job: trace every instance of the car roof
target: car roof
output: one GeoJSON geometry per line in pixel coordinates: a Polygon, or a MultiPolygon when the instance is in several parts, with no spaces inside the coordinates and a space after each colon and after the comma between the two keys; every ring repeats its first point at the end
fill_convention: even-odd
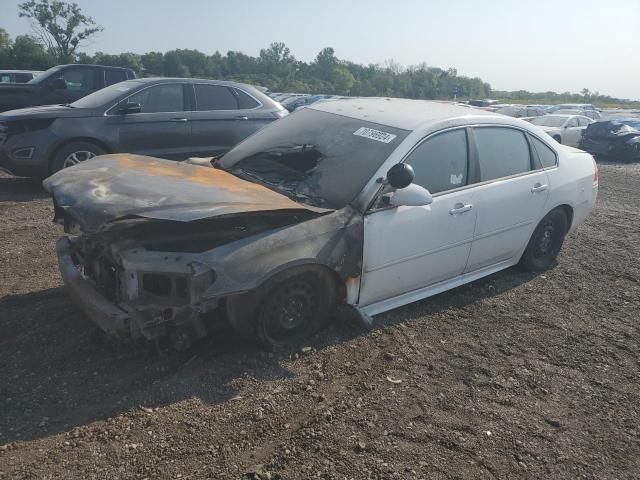
{"type": "Polygon", "coordinates": [[[492,112],[476,109],[472,111],[468,108],[437,101],[404,99],[396,98],[355,98],[312,104],[306,108],[344,116],[364,121],[376,123],[406,130],[415,130],[421,126],[456,117],[469,116],[489,116],[497,118],[503,118],[503,116],[492,112]]]}
{"type": "Polygon", "coordinates": [[[61,65],[54,66],[56,67],[76,67],[93,68],[108,69],[121,70],[132,71],[132,69],[127,67],[121,67],[104,65],[94,64],[65,64],[61,65]]]}
{"type": "Polygon", "coordinates": [[[261,91],[253,85],[246,84],[239,82],[226,81],[213,79],[187,78],[173,77],[144,77],[142,78],[137,78],[129,80],[129,82],[148,83],[168,83],[178,81],[192,83],[208,83],[216,85],[233,86],[241,86],[261,91]]]}

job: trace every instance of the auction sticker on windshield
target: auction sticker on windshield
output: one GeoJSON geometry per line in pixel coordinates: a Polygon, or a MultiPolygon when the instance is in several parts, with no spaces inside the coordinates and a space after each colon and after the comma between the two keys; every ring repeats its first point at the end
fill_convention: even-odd
{"type": "Polygon", "coordinates": [[[361,127],[353,133],[356,135],[367,138],[384,143],[389,143],[395,139],[396,135],[381,131],[365,127],[361,127]]]}

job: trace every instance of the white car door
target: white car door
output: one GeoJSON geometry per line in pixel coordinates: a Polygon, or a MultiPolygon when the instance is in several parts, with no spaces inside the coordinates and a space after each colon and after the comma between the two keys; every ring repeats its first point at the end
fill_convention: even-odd
{"type": "Polygon", "coordinates": [[[578,119],[578,117],[571,117],[565,125],[564,131],[562,133],[562,143],[569,146],[577,147],[579,141],[581,137],[582,131],[585,128],[580,126],[578,119]]]}
{"type": "Polygon", "coordinates": [[[415,172],[414,183],[424,187],[434,195],[432,204],[425,206],[405,206],[390,208],[375,209],[365,216],[363,272],[359,301],[359,306],[366,306],[414,290],[460,276],[465,268],[469,254],[476,220],[474,193],[466,187],[469,176],[468,142],[466,130],[462,128],[436,134],[423,141],[405,158],[405,162],[412,166],[415,172]]]}
{"type": "Polygon", "coordinates": [[[549,183],[547,174],[542,168],[530,147],[524,132],[513,127],[475,127],[473,131],[478,157],[480,184],[474,188],[474,201],[478,205],[476,228],[466,271],[471,272],[508,263],[514,263],[518,260],[517,256],[522,252],[541,217],[549,194],[549,183]]]}

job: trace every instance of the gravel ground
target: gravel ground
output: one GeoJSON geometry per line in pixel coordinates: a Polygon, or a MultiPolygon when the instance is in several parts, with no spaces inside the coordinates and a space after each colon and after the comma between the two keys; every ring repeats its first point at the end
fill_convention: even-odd
{"type": "Polygon", "coordinates": [[[600,199],[595,213],[566,243],[556,268],[535,277],[511,269],[469,285],[376,317],[376,329],[365,333],[350,325],[334,325],[299,352],[275,355],[260,352],[225,331],[178,355],[158,356],[150,346],[96,341],[93,329],[62,288],[54,254],[54,241],[62,231],[51,223],[52,206],[37,182],[0,176],[0,396],[0,479],[202,479],[269,479],[610,478],[640,478],[640,372],[638,319],[640,310],[640,166],[602,165],[600,199]]]}

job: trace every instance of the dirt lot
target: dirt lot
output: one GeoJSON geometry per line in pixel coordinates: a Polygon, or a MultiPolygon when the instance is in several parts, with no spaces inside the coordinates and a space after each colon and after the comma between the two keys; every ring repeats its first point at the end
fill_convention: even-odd
{"type": "Polygon", "coordinates": [[[4,177],[0,179],[0,478],[131,479],[269,478],[273,479],[604,478],[640,478],[640,214],[640,166],[603,165],[598,212],[567,241],[557,268],[536,277],[509,270],[470,285],[377,317],[374,332],[363,332],[351,325],[334,325],[298,354],[268,355],[226,333],[210,338],[183,354],[163,358],[147,346],[96,342],[90,325],[62,289],[53,250],[60,228],[50,223],[52,207],[36,181],[4,177]]]}

